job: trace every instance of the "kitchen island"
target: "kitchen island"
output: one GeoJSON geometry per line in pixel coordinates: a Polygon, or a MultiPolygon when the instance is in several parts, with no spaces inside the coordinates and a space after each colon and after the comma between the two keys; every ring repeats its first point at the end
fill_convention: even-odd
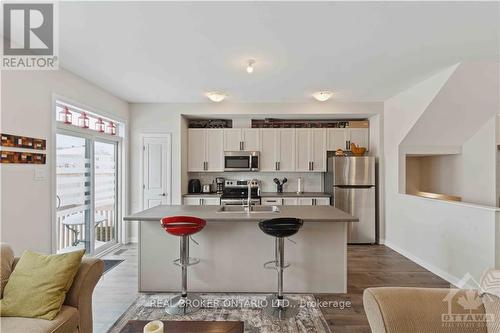
{"type": "Polygon", "coordinates": [[[171,262],[179,257],[179,238],[166,233],[159,223],[162,217],[179,215],[200,217],[207,221],[205,228],[193,237],[200,245],[190,242],[190,256],[201,259],[199,264],[189,267],[188,280],[188,290],[198,292],[275,292],[277,288],[276,271],[262,268],[264,262],[274,259],[274,238],[264,234],[257,225],[259,221],[281,217],[293,217],[303,219],[305,224],[291,239],[296,243],[285,241],[285,258],[291,265],[285,272],[284,292],[315,293],[345,293],[347,282],[347,222],[356,222],[358,219],[332,206],[282,206],[276,207],[279,211],[269,212],[221,212],[222,206],[160,205],[123,218],[127,221],[139,221],[139,292],[176,292],[180,290],[181,276],[180,269],[171,262]]]}

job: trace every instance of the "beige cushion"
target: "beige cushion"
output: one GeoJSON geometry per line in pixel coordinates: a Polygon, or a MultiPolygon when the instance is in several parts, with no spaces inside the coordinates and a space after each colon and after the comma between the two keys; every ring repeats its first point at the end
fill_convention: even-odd
{"type": "Polygon", "coordinates": [[[500,270],[490,269],[483,274],[480,281],[481,289],[481,290],[486,293],[492,294],[497,296],[500,297],[500,270]]]}
{"type": "Polygon", "coordinates": [[[15,317],[0,317],[0,331],[8,333],[71,333],[78,332],[78,320],[79,322],[78,312],[76,308],[64,305],[58,315],[52,320],[15,317]]]}
{"type": "Polygon", "coordinates": [[[4,243],[0,243],[0,298],[4,297],[3,296],[3,291],[12,271],[12,268],[14,260],[14,255],[13,251],[10,246],[4,243]]]}
{"type": "Polygon", "coordinates": [[[481,296],[486,312],[486,313],[489,318],[487,322],[488,333],[496,333],[500,332],[500,297],[492,294],[485,293],[481,296]]]}
{"type": "Polygon", "coordinates": [[[484,315],[485,309],[478,296],[477,291],[472,291],[453,289],[441,289],[384,287],[386,288],[369,288],[364,291],[363,300],[364,308],[373,333],[487,333],[486,325],[483,320],[475,327],[469,327],[460,323],[448,325],[443,325],[448,313],[457,314],[470,314],[484,315]],[[472,311],[465,309],[460,303],[464,304],[464,300],[474,300],[472,311]]]}

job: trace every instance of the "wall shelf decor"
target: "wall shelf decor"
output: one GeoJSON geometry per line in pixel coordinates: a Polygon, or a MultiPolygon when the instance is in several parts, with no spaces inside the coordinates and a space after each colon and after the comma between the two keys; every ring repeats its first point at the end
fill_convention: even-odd
{"type": "Polygon", "coordinates": [[[38,153],[24,152],[4,151],[0,151],[0,163],[9,164],[46,164],[46,154],[38,153]]]}
{"type": "Polygon", "coordinates": [[[15,135],[2,133],[1,138],[0,146],[8,147],[23,148],[41,150],[46,150],[46,140],[42,139],[35,138],[15,135]]]}

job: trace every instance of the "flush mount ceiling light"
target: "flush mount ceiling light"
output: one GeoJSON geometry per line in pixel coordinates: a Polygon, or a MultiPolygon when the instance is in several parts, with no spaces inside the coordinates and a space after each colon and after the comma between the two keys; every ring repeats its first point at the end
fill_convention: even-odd
{"type": "Polygon", "coordinates": [[[255,61],[254,59],[249,59],[247,65],[246,69],[247,73],[251,74],[252,72],[253,74],[255,61]]]}
{"type": "Polygon", "coordinates": [[[313,97],[317,100],[321,102],[327,101],[328,100],[333,96],[333,92],[329,91],[319,91],[313,93],[313,97]]]}
{"type": "Polygon", "coordinates": [[[205,95],[212,101],[217,103],[222,101],[226,98],[226,94],[222,93],[224,92],[216,91],[210,91],[212,92],[207,92],[205,95]]]}

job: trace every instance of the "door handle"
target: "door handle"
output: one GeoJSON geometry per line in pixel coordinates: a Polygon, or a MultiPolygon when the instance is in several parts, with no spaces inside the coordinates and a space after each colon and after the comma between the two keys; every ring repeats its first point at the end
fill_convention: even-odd
{"type": "Polygon", "coordinates": [[[159,196],[166,196],[166,193],[161,193],[163,194],[159,194],[159,196]]]}
{"type": "Polygon", "coordinates": [[[280,169],[280,162],[278,160],[277,164],[278,162],[278,172],[280,169]]]}
{"type": "Polygon", "coordinates": [[[311,171],[315,170],[314,169],[314,162],[313,161],[309,162],[311,163],[311,171]]]}
{"type": "Polygon", "coordinates": [[[275,169],[277,172],[278,168],[278,162],[275,162],[275,169]]]}

